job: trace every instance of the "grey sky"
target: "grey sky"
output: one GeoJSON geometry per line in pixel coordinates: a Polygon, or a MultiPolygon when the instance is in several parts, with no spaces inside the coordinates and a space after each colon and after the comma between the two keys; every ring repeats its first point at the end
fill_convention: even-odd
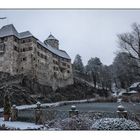
{"type": "Polygon", "coordinates": [[[117,49],[117,34],[130,31],[132,23],[135,22],[140,23],[140,10],[0,10],[0,17],[4,16],[8,17],[8,20],[0,21],[0,26],[7,24],[13,24],[19,32],[28,30],[35,36],[42,41],[46,39],[50,33],[50,32],[59,40],[60,44],[60,48],[66,50],[71,57],[73,62],[75,56],[77,53],[81,55],[85,65],[91,57],[99,57],[104,64],[108,65],[112,63],[115,55],[114,53],[117,49]]]}

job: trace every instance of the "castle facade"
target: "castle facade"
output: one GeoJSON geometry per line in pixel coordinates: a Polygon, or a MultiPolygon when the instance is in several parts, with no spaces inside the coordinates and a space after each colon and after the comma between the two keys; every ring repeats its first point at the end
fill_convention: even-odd
{"type": "Polygon", "coordinates": [[[11,75],[15,75],[22,74],[26,76],[28,76],[36,80],[41,84],[43,85],[47,85],[52,87],[55,89],[58,87],[64,87],[64,86],[73,84],[73,77],[72,70],[71,59],[67,53],[63,50],[59,50],[59,42],[54,36],[50,34],[48,38],[44,41],[44,43],[35,37],[28,31],[18,33],[14,26],[11,23],[10,25],[6,25],[1,28],[0,31],[0,71],[10,73],[11,75]]]}

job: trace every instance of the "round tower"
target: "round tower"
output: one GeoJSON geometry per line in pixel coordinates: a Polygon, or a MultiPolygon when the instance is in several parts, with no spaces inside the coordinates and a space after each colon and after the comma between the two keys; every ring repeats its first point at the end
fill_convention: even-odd
{"type": "Polygon", "coordinates": [[[51,33],[48,38],[44,41],[45,44],[49,44],[50,46],[55,48],[58,49],[59,49],[59,42],[51,33]]]}

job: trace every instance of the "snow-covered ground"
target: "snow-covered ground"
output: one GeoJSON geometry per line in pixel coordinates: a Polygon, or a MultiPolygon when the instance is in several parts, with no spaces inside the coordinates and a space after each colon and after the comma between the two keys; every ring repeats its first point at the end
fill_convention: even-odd
{"type": "Polygon", "coordinates": [[[28,129],[38,129],[43,127],[43,125],[37,125],[33,123],[23,122],[13,121],[15,122],[8,121],[4,121],[3,118],[0,118],[0,126],[5,125],[5,127],[12,129],[12,128],[15,129],[25,130],[28,129]]]}
{"type": "Polygon", "coordinates": [[[130,88],[134,88],[140,85],[140,82],[135,82],[137,83],[133,83],[130,87],[130,88]]]}
{"type": "MultiPolygon", "coordinates": [[[[53,107],[60,106],[66,104],[80,103],[84,103],[87,102],[87,99],[83,99],[85,100],[78,100],[68,101],[64,101],[53,103],[46,103],[40,105],[43,107],[53,107]]],[[[25,105],[17,106],[17,109],[22,110],[23,109],[27,109],[36,108],[37,105],[35,104],[31,104],[33,105],[25,105]]],[[[91,98],[93,99],[88,99],[88,103],[90,101],[95,101],[95,98],[91,98]]],[[[0,108],[0,112],[3,112],[3,108],[0,108]]]]}
{"type": "Polygon", "coordinates": [[[120,92],[117,94],[120,96],[124,93],[126,93],[126,89],[120,89],[120,92]]]}
{"type": "Polygon", "coordinates": [[[137,91],[133,90],[131,91],[130,91],[127,93],[134,94],[139,93],[137,91]]]}

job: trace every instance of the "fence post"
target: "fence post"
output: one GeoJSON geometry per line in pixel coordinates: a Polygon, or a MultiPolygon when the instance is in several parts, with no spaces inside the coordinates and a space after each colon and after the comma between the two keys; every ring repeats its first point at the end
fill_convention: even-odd
{"type": "Polygon", "coordinates": [[[17,110],[16,105],[13,105],[11,109],[11,121],[17,121],[18,115],[18,108],[17,110]]]}
{"type": "Polygon", "coordinates": [[[125,109],[123,105],[119,105],[117,109],[118,109],[117,112],[117,113],[119,117],[120,118],[124,118],[128,119],[128,113],[125,109]]]}
{"type": "Polygon", "coordinates": [[[69,117],[73,117],[74,116],[78,117],[79,112],[80,111],[76,110],[76,106],[74,105],[72,105],[71,108],[71,110],[69,110],[69,117]]]}
{"type": "Polygon", "coordinates": [[[41,103],[39,102],[36,103],[37,106],[35,110],[35,123],[38,124],[44,124],[43,117],[43,111],[41,107],[41,103]]]}

